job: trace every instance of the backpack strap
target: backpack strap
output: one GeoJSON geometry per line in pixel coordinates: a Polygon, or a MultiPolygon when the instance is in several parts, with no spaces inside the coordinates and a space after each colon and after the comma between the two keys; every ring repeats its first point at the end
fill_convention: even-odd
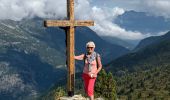
{"type": "Polygon", "coordinates": [[[96,52],[96,59],[97,67],[98,69],[98,59],[97,58],[100,57],[99,53],[96,52]]]}

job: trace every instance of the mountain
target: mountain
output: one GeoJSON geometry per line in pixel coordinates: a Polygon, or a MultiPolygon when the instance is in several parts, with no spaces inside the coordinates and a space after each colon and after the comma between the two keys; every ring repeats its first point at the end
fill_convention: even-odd
{"type": "Polygon", "coordinates": [[[170,40],[170,31],[168,32],[164,35],[160,36],[154,36],[141,40],[141,41],[136,47],[134,50],[135,51],[139,50],[146,47],[146,46],[160,42],[166,40],[170,40]]]}
{"type": "Polygon", "coordinates": [[[75,43],[76,47],[76,52],[77,54],[84,53],[86,52],[85,47],[86,43],[91,40],[95,42],[96,46],[95,50],[101,55],[102,59],[102,63],[105,64],[111,61],[111,59],[116,59],[116,58],[129,52],[129,50],[121,46],[114,44],[108,43],[110,42],[105,41],[100,37],[93,31],[88,28],[84,27],[86,28],[82,28],[80,27],[76,29],[76,34],[75,39],[76,37],[75,41],[76,39],[75,43]]]}
{"type": "Polygon", "coordinates": [[[107,71],[111,71],[115,77],[116,78],[117,86],[117,90],[118,98],[121,99],[139,100],[144,99],[148,100],[149,99],[153,99],[157,100],[161,99],[165,100],[170,98],[170,90],[169,92],[170,86],[169,82],[170,83],[169,79],[170,79],[169,75],[170,67],[170,41],[169,37],[170,33],[169,32],[162,36],[148,38],[144,40],[139,44],[141,44],[137,50],[120,57],[111,62],[105,67],[107,71]]]}
{"type": "MultiPolygon", "coordinates": [[[[75,53],[78,54],[87,52],[85,47],[87,42],[91,40],[95,42],[96,46],[95,50],[100,53],[103,58],[103,63],[105,64],[109,62],[111,60],[109,59],[114,59],[128,52],[129,52],[129,50],[121,46],[114,44],[108,43],[110,42],[105,41],[100,37],[93,31],[90,29],[86,27],[76,27],[75,34],[75,53]],[[115,52],[112,52],[113,51],[115,52]]],[[[29,32],[29,30],[33,30],[30,32],[35,33],[41,32],[41,34],[37,35],[34,36],[42,41],[47,42],[47,40],[54,49],[55,45],[58,51],[59,49],[59,52],[63,52],[65,56],[65,35],[64,30],[57,28],[52,27],[50,28],[45,28],[43,29],[41,25],[42,23],[40,18],[39,21],[40,22],[32,22],[35,20],[30,20],[22,21],[22,25],[21,26],[29,32]],[[28,26],[27,24],[24,23],[32,23],[28,26]],[[36,26],[32,26],[32,24],[37,24],[36,26]],[[49,34],[50,32],[50,36],[49,34]]]]}
{"type": "MultiPolygon", "coordinates": [[[[66,51],[65,42],[65,34],[63,29],[57,28],[52,27],[48,28],[43,27],[43,19],[39,18],[35,18],[31,19],[23,19],[22,21],[4,20],[0,20],[0,100],[26,100],[35,99],[43,93],[50,89],[52,87],[61,79],[66,76],[67,70],[65,63],[66,62],[65,58],[65,49],[66,51]]],[[[87,41],[92,40],[96,43],[96,51],[100,53],[102,58],[103,63],[107,63],[109,61],[129,52],[129,50],[120,46],[111,44],[107,42],[102,39],[93,31],[86,27],[80,28],[82,27],[77,27],[75,37],[75,54],[85,53],[85,45],[87,41]]],[[[76,71],[82,71],[82,63],[76,62],[76,71]]]]}
{"type": "Polygon", "coordinates": [[[123,71],[127,71],[132,72],[139,70],[144,70],[161,65],[169,65],[170,59],[169,60],[170,54],[170,39],[167,39],[168,35],[169,37],[169,31],[166,35],[160,36],[159,37],[163,41],[156,42],[146,46],[145,47],[138,50],[139,51],[132,52],[123,56],[120,57],[113,61],[108,64],[106,69],[108,70],[112,70],[115,74],[116,70],[118,73],[123,71]]]}
{"type": "Polygon", "coordinates": [[[170,83],[169,85],[170,79],[169,81],[170,77],[169,75],[170,71],[170,66],[163,65],[153,68],[149,69],[149,70],[133,72],[134,73],[127,74],[121,77],[117,77],[117,90],[118,98],[121,100],[127,99],[127,98],[131,100],[155,100],[160,100],[160,99],[164,100],[168,100],[170,98],[170,94],[169,88],[170,90],[170,83]]]}
{"type": "MultiPolygon", "coordinates": [[[[134,31],[141,32],[143,34],[148,34],[156,35],[161,32],[164,32],[170,29],[170,19],[167,19],[161,16],[157,16],[149,15],[148,13],[144,12],[139,12],[131,10],[129,11],[124,11],[126,12],[119,16],[112,22],[127,30],[128,31],[134,31]]],[[[131,50],[133,49],[138,45],[139,41],[129,40],[125,40],[117,39],[113,37],[101,37],[105,40],[111,43],[120,45],[131,50]]]]}
{"type": "MultiPolygon", "coordinates": [[[[115,85],[117,89],[117,95],[118,99],[123,100],[129,100],[127,99],[134,100],[153,99],[158,100],[160,99],[165,100],[169,98],[170,98],[170,90],[169,92],[170,86],[170,80],[169,82],[170,76],[169,77],[170,67],[170,40],[168,39],[163,39],[163,40],[144,47],[144,48],[140,49],[137,51],[128,54],[118,58],[113,61],[104,67],[107,71],[108,72],[112,72],[112,75],[113,74],[117,84],[115,85]]],[[[44,94],[44,98],[52,97],[57,94],[56,92],[60,93],[60,91],[57,91],[59,86],[64,86],[60,84],[62,83],[66,83],[63,81],[67,79],[63,79],[58,86],[52,88],[49,92],[49,94],[44,94]]],[[[81,92],[79,91],[83,91],[83,87],[82,82],[81,75],[79,72],[79,75],[76,75],[76,92],[79,93],[81,92]]],[[[169,33],[165,34],[168,35],[169,33]]]]}
{"type": "Polygon", "coordinates": [[[48,42],[44,42],[37,38],[36,36],[41,35],[31,30],[30,29],[28,33],[28,25],[30,24],[34,27],[35,27],[35,23],[24,23],[24,25],[27,25],[27,28],[23,28],[22,23],[23,22],[18,22],[10,20],[2,20],[4,21],[0,21],[0,99],[3,100],[28,100],[33,99],[40,95],[41,92],[45,91],[56,83],[60,77],[64,77],[65,73],[66,75],[65,65],[64,60],[65,62],[65,56],[64,56],[57,50],[49,46],[48,42]],[[63,68],[59,67],[63,66],[63,68]]]}
{"type": "MultiPolygon", "coordinates": [[[[116,84],[117,92],[117,97],[122,100],[127,99],[133,100],[144,99],[166,99],[170,97],[169,92],[170,85],[169,84],[169,78],[170,58],[170,40],[166,38],[169,34],[169,31],[166,35],[160,36],[158,38],[162,37],[162,40],[158,42],[155,42],[140,49],[136,51],[134,51],[130,53],[120,57],[116,59],[104,67],[108,72],[112,72],[116,81],[117,85],[116,84]]],[[[62,83],[66,83],[65,80],[67,79],[62,79],[59,84],[51,89],[48,93],[43,95],[42,98],[46,98],[54,96],[56,92],[60,93],[61,92],[57,92],[58,88],[63,87],[62,83]]],[[[82,79],[81,78],[81,73],[80,73],[76,75],[76,93],[80,93],[80,91],[83,91],[82,79]]]]}
{"type": "Polygon", "coordinates": [[[157,33],[169,30],[170,28],[170,19],[165,19],[164,17],[160,16],[154,16],[150,15],[145,12],[138,12],[131,10],[129,11],[127,11],[123,14],[117,17],[115,21],[113,22],[119,25],[121,27],[127,29],[125,30],[138,31],[144,33],[157,33]]]}
{"type": "Polygon", "coordinates": [[[128,42],[118,38],[114,37],[104,36],[102,36],[100,37],[106,41],[110,42],[110,43],[119,45],[126,48],[130,50],[134,49],[136,45],[136,42],[135,44],[133,40],[133,43],[128,42]]]}

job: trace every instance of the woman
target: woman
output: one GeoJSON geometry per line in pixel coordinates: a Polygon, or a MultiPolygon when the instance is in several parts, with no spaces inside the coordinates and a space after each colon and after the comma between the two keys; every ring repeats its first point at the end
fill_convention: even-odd
{"type": "Polygon", "coordinates": [[[89,96],[90,100],[94,100],[94,86],[97,75],[102,68],[102,65],[100,55],[94,51],[95,47],[95,46],[94,42],[90,41],[86,44],[86,46],[87,52],[84,54],[78,55],[80,56],[77,56],[73,57],[77,60],[84,60],[84,66],[83,73],[82,77],[84,82],[84,87],[87,95],[89,96]]]}

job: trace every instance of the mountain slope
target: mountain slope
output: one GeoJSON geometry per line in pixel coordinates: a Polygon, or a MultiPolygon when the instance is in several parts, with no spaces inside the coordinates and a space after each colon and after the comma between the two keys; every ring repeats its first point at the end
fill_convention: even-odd
{"type": "Polygon", "coordinates": [[[119,99],[127,99],[127,98],[131,100],[155,100],[168,100],[170,97],[170,90],[169,92],[170,86],[170,80],[169,82],[170,76],[169,77],[170,70],[170,66],[162,65],[164,66],[159,66],[155,68],[152,68],[148,70],[144,71],[139,71],[128,74],[125,75],[121,77],[117,77],[117,91],[119,99]]]}
{"type": "Polygon", "coordinates": [[[137,31],[144,33],[157,33],[169,30],[170,28],[170,19],[165,19],[164,17],[160,16],[154,17],[156,16],[148,15],[147,13],[143,12],[138,12],[131,10],[132,11],[127,11],[122,15],[118,16],[116,20],[115,19],[115,23],[122,27],[126,29],[126,30],[137,31]]]}
{"type": "Polygon", "coordinates": [[[84,28],[78,27],[76,30],[76,38],[75,36],[76,40],[75,38],[76,42],[75,40],[76,49],[76,53],[80,54],[81,53],[85,53],[86,51],[86,50],[85,46],[87,42],[91,40],[95,42],[96,46],[95,51],[99,52],[102,58],[102,63],[105,64],[111,61],[111,59],[115,59],[120,56],[126,54],[128,51],[129,53],[129,50],[121,46],[115,44],[111,44],[111,43],[105,41],[101,38],[95,33],[88,28],[84,28]]]}
{"type": "Polygon", "coordinates": [[[117,91],[119,99],[141,100],[146,99],[153,99],[158,100],[160,99],[165,100],[170,98],[170,90],[169,92],[170,86],[170,78],[168,74],[169,74],[170,62],[170,39],[167,39],[169,35],[169,31],[167,34],[163,36],[157,37],[155,38],[162,38],[155,42],[155,41],[150,44],[148,42],[148,45],[143,47],[136,51],[123,56],[113,61],[107,65],[106,70],[108,71],[112,71],[116,78],[117,86],[117,91]]]}
{"type": "MultiPolygon", "coordinates": [[[[118,16],[113,22],[114,23],[128,31],[141,32],[139,33],[146,34],[157,35],[163,32],[165,32],[170,29],[170,19],[162,17],[163,16],[157,16],[149,15],[148,13],[144,12],[139,12],[131,10],[129,11],[125,11],[125,13],[122,13],[124,14],[118,16]]],[[[107,37],[102,37],[106,40],[112,43],[115,43],[121,45],[126,48],[128,47],[131,50],[135,48],[135,47],[139,42],[140,41],[130,40],[124,40],[125,42],[122,41],[118,39],[119,40],[114,41],[110,41],[112,39],[115,40],[114,37],[109,37],[111,39],[107,39],[109,38],[107,37]]]]}
{"type": "MultiPolygon", "coordinates": [[[[65,34],[63,29],[57,28],[44,28],[43,23],[43,19],[39,18],[32,19],[23,19],[22,21],[4,20],[0,20],[0,100],[25,100],[36,99],[40,95],[46,91],[61,79],[66,76],[67,69],[65,63],[65,34]]],[[[76,51],[75,49],[76,54],[84,53],[86,48],[85,47],[85,43],[90,40],[93,40],[97,45],[96,51],[100,53],[105,63],[110,60],[120,56],[128,52],[128,50],[120,46],[110,44],[103,40],[94,32],[88,28],[76,28],[76,38],[75,42],[76,46],[76,51]]],[[[76,71],[82,71],[82,64],[78,62],[76,67],[76,71]]]]}
{"type": "Polygon", "coordinates": [[[141,49],[136,52],[133,52],[119,58],[113,61],[107,65],[107,69],[110,70],[114,71],[112,72],[124,70],[132,71],[143,70],[150,69],[152,67],[162,65],[170,64],[169,61],[170,63],[170,42],[169,38],[167,41],[166,39],[159,42],[157,42],[147,46],[146,47],[141,49]]]}
{"type": "MultiPolygon", "coordinates": [[[[103,63],[105,63],[105,64],[111,60],[108,59],[114,59],[128,52],[129,52],[129,50],[121,46],[114,44],[108,43],[110,42],[105,41],[98,36],[95,32],[90,29],[86,27],[76,27],[75,36],[75,47],[76,51],[74,52],[77,54],[86,52],[86,50],[85,46],[87,42],[91,40],[95,42],[96,46],[96,48],[95,50],[101,54],[103,58],[103,63]],[[112,52],[113,51],[115,52],[112,52]]],[[[21,26],[24,28],[22,29],[32,30],[31,33],[33,36],[41,40],[41,41],[48,42],[49,46],[51,46],[53,49],[56,45],[57,50],[58,50],[63,53],[65,53],[65,35],[64,30],[57,28],[52,27],[50,28],[45,28],[45,31],[42,25],[42,20],[40,19],[35,19],[33,20],[31,20],[22,21],[21,26]],[[38,32],[42,34],[36,34],[34,33],[39,33],[38,32]],[[28,23],[30,25],[28,25],[24,23],[28,23]],[[33,21],[36,20],[36,23],[35,22],[35,21],[33,21]],[[33,24],[30,24],[31,23],[33,24]]]]}
{"type": "Polygon", "coordinates": [[[160,36],[154,36],[141,40],[141,41],[136,47],[134,50],[135,51],[139,50],[146,47],[147,46],[153,44],[158,43],[165,40],[170,40],[170,31],[168,32],[164,35],[160,36]]]}
{"type": "MultiPolygon", "coordinates": [[[[102,39],[103,39],[113,44],[117,44],[130,50],[134,49],[136,45],[136,43],[134,43],[134,44],[120,39],[115,37],[103,36],[102,35],[102,39]]],[[[134,41],[133,40],[133,42],[134,42],[134,41]]]]}
{"type": "Polygon", "coordinates": [[[65,68],[60,68],[60,66],[65,66],[64,60],[64,56],[54,49],[49,47],[47,44],[41,41],[34,37],[30,34],[20,28],[19,23],[11,20],[4,20],[0,22],[0,69],[1,67],[0,76],[0,99],[3,100],[8,100],[23,99],[28,100],[36,98],[39,94],[55,84],[57,82],[56,78],[62,76],[66,73],[65,68]],[[55,62],[55,59],[59,59],[57,60],[55,62]]]}

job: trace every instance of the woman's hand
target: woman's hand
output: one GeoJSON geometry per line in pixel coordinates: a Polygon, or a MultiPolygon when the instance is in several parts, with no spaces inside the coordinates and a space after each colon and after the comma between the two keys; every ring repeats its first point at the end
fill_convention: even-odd
{"type": "Polygon", "coordinates": [[[92,76],[92,78],[98,77],[96,76],[98,75],[94,73],[92,76]]]}
{"type": "Polygon", "coordinates": [[[93,78],[97,77],[97,74],[93,73],[89,73],[89,75],[88,73],[89,77],[93,78]]]}
{"type": "Polygon", "coordinates": [[[75,61],[76,60],[83,60],[84,58],[84,54],[80,54],[82,55],[74,56],[75,61]]]}

